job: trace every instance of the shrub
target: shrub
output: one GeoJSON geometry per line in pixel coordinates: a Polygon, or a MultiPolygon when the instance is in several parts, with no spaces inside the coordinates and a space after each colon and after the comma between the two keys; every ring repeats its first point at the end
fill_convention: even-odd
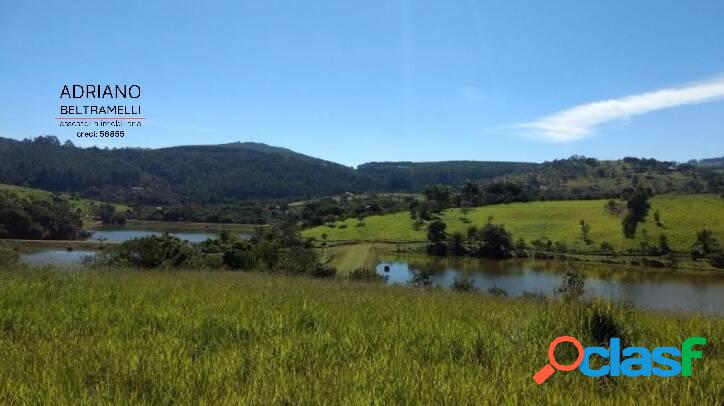
{"type": "Polygon", "coordinates": [[[292,274],[311,274],[317,272],[317,267],[319,263],[319,258],[316,252],[311,249],[303,247],[291,247],[283,254],[278,266],[279,270],[292,274]]]}
{"type": "Polygon", "coordinates": [[[11,265],[15,264],[18,260],[19,256],[17,250],[3,244],[0,244],[0,265],[11,265]]]}
{"type": "Polygon", "coordinates": [[[582,238],[584,242],[588,245],[591,245],[594,241],[590,238],[590,234],[591,228],[590,224],[585,222],[585,220],[580,220],[579,224],[580,224],[582,238]]]}
{"type": "Polygon", "coordinates": [[[222,255],[196,255],[188,260],[185,264],[183,265],[189,269],[210,270],[219,270],[224,269],[225,265],[222,255]]]}
{"type": "Polygon", "coordinates": [[[672,250],[670,246],[668,241],[668,237],[664,234],[659,235],[659,245],[658,250],[661,255],[666,255],[672,252],[672,250]]]}
{"type": "Polygon", "coordinates": [[[453,255],[461,256],[466,254],[467,250],[464,244],[464,235],[460,232],[454,232],[450,237],[448,244],[450,250],[453,255]]]}
{"type": "Polygon", "coordinates": [[[558,288],[556,288],[554,292],[561,297],[564,302],[573,302],[578,300],[584,295],[584,281],[583,277],[573,266],[569,264],[569,268],[566,273],[562,278],[561,283],[558,288]]]}
{"type": "Polygon", "coordinates": [[[357,268],[349,273],[349,279],[357,281],[370,282],[376,282],[383,281],[384,277],[376,273],[373,269],[367,268],[357,268]]]}
{"type": "Polygon", "coordinates": [[[412,274],[412,278],[409,282],[409,284],[415,287],[430,287],[432,284],[432,272],[428,270],[419,270],[411,269],[412,274]]]}
{"type": "Polygon", "coordinates": [[[257,242],[254,246],[255,257],[265,265],[269,269],[274,269],[278,264],[280,260],[280,253],[281,249],[279,241],[273,240],[264,240],[257,242]]]}
{"type": "Polygon", "coordinates": [[[714,237],[713,232],[709,229],[704,229],[696,233],[696,242],[692,246],[691,251],[691,255],[694,260],[714,254],[718,252],[720,248],[719,241],[714,237]]]}
{"type": "Polygon", "coordinates": [[[512,253],[513,246],[511,234],[505,229],[504,225],[495,225],[489,220],[483,228],[477,232],[478,246],[475,254],[484,258],[497,259],[506,259],[512,257],[512,253]]]}
{"type": "Polygon", "coordinates": [[[68,200],[55,196],[51,199],[35,198],[24,198],[12,193],[0,193],[0,238],[45,239],[60,239],[65,240],[81,238],[87,234],[82,228],[81,212],[74,210],[68,200]]]}
{"type": "Polygon", "coordinates": [[[247,270],[255,268],[257,264],[257,261],[254,253],[248,250],[238,248],[225,251],[223,254],[223,263],[230,268],[234,270],[247,270]]]}
{"type": "Polygon", "coordinates": [[[600,246],[600,250],[602,254],[611,255],[616,255],[615,249],[613,247],[610,243],[603,241],[600,246]]]}
{"type": "Polygon", "coordinates": [[[492,286],[494,287],[488,289],[487,292],[490,295],[496,297],[507,297],[508,295],[507,291],[499,287],[495,286],[492,286]]]}
{"type": "Polygon", "coordinates": [[[447,255],[447,246],[446,241],[447,237],[446,228],[446,224],[441,221],[437,220],[432,222],[428,225],[427,236],[428,243],[427,250],[428,254],[432,255],[443,256],[447,255]]]}
{"type": "Polygon", "coordinates": [[[111,255],[111,262],[123,262],[137,267],[150,268],[154,268],[164,266],[178,266],[183,264],[196,254],[193,248],[187,243],[166,233],[160,236],[148,236],[139,238],[135,238],[124,242],[118,247],[114,251],[111,255]]]}
{"type": "Polygon", "coordinates": [[[540,239],[536,239],[531,241],[531,244],[535,250],[541,251],[545,251],[549,248],[545,242],[540,239]]]}
{"type": "Polygon", "coordinates": [[[543,302],[547,300],[547,296],[542,292],[531,290],[526,290],[521,293],[521,298],[534,301],[543,302]]]}
{"type": "Polygon", "coordinates": [[[586,317],[584,319],[585,323],[584,330],[588,332],[597,345],[607,345],[611,338],[617,337],[624,341],[625,339],[621,325],[614,316],[613,305],[607,302],[600,300],[596,300],[589,305],[586,317]]]}
{"type": "Polygon", "coordinates": [[[528,246],[523,238],[518,238],[515,243],[515,249],[518,250],[524,250],[528,249],[528,246]]]}
{"type": "Polygon", "coordinates": [[[460,292],[473,292],[479,290],[474,284],[473,280],[467,277],[456,277],[451,287],[452,290],[460,292]]]}
{"type": "Polygon", "coordinates": [[[711,257],[710,262],[710,264],[714,267],[722,269],[724,268],[724,256],[723,254],[719,254],[711,257]]]}
{"type": "Polygon", "coordinates": [[[336,268],[325,264],[318,264],[307,272],[309,276],[320,278],[327,278],[336,276],[336,268]]]}
{"type": "Polygon", "coordinates": [[[643,258],[641,260],[642,265],[655,268],[663,268],[667,265],[663,262],[655,259],[643,258]]]}
{"type": "Polygon", "coordinates": [[[568,247],[567,246],[564,242],[560,241],[556,241],[554,245],[556,253],[557,252],[559,252],[564,253],[568,251],[568,247]]]}

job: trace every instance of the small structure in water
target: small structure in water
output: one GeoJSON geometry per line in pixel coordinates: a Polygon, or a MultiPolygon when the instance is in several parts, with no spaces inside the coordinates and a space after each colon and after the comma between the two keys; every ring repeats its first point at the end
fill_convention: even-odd
{"type": "Polygon", "coordinates": [[[388,272],[390,271],[390,267],[389,265],[385,265],[384,268],[384,272],[388,272]]]}

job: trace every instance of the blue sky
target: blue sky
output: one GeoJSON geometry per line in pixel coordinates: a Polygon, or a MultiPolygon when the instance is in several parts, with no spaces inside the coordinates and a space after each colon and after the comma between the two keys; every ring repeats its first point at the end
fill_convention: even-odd
{"type": "Polygon", "coordinates": [[[678,160],[724,155],[724,1],[603,1],[431,1],[371,0],[351,2],[319,0],[309,2],[261,0],[257,1],[192,2],[148,1],[68,2],[4,1],[0,3],[0,136],[21,138],[50,133],[85,146],[161,146],[252,141],[268,143],[349,165],[382,160],[434,161],[454,159],[540,161],[580,154],[602,158],[617,158],[629,155],[678,160]],[[138,83],[143,89],[144,128],[131,130],[123,140],[78,141],[72,131],[55,127],[61,86],[74,83],[138,83]]]}

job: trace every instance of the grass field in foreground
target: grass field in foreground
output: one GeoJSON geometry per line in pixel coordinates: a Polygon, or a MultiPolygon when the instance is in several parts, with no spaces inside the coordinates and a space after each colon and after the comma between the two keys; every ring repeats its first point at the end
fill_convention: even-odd
{"type": "Polygon", "coordinates": [[[248,404],[486,404],[518,403],[523,404],[721,404],[724,378],[723,320],[610,310],[628,343],[650,347],[680,344],[688,336],[705,336],[709,341],[702,360],[695,360],[692,378],[619,378],[607,383],[575,373],[557,373],[540,387],[530,377],[547,362],[546,349],[551,340],[560,335],[574,335],[586,344],[591,342],[587,321],[588,308],[491,298],[483,295],[419,290],[411,288],[244,273],[110,271],[31,271],[19,269],[0,272],[0,403],[105,404],[237,403],[248,404]]]}
{"type": "MultiPolygon", "coordinates": [[[[583,242],[579,223],[582,219],[591,225],[590,235],[594,242],[594,249],[606,240],[617,249],[638,247],[643,238],[645,229],[651,243],[656,245],[660,234],[666,234],[674,250],[688,251],[695,239],[695,233],[704,228],[710,228],[719,239],[724,242],[724,200],[715,195],[666,195],[653,197],[650,202],[652,206],[646,222],[639,226],[636,239],[628,240],[623,237],[620,217],[610,214],[605,208],[606,200],[552,201],[493,205],[471,209],[467,216],[469,224],[462,222],[463,215],[458,208],[444,211],[443,219],[448,226],[448,232],[465,230],[470,225],[483,226],[490,215],[495,223],[503,223],[516,239],[522,237],[529,243],[535,239],[547,239],[565,242],[568,246],[586,250],[592,249],[583,242]],[[659,209],[663,228],[654,223],[654,211],[659,209]]],[[[358,219],[350,219],[337,223],[334,228],[325,225],[306,230],[303,235],[320,239],[326,233],[328,240],[371,240],[384,241],[425,239],[426,225],[416,231],[408,211],[380,216],[371,216],[364,219],[364,226],[357,226],[358,219]]]]}

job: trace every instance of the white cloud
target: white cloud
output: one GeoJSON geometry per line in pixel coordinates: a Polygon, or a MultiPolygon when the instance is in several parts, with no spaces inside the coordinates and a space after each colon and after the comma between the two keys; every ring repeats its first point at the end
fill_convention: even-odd
{"type": "Polygon", "coordinates": [[[543,117],[531,122],[519,124],[517,127],[531,132],[535,136],[553,142],[567,142],[585,138],[592,135],[596,127],[608,122],[624,119],[658,110],[685,105],[708,102],[724,98],[724,76],[715,79],[672,88],[667,88],[620,98],[605,100],[584,104],[543,117]]]}

